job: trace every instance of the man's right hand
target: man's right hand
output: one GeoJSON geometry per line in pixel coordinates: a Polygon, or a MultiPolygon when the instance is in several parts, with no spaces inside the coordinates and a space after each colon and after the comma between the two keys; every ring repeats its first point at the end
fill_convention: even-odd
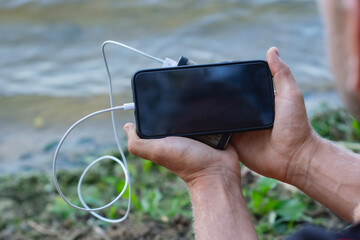
{"type": "Polygon", "coordinates": [[[274,125],[272,129],[234,134],[231,141],[237,152],[240,160],[248,167],[262,175],[280,180],[295,186],[314,199],[323,204],[342,217],[350,221],[354,221],[354,210],[360,202],[360,156],[337,146],[317,136],[312,129],[307,116],[303,96],[290,70],[280,58],[276,48],[271,48],[266,55],[273,77],[276,90],[275,101],[275,116],[274,125]]]}
{"type": "Polygon", "coordinates": [[[314,154],[318,144],[318,137],[313,131],[309,122],[306,112],[303,96],[289,68],[280,58],[276,48],[270,48],[266,57],[273,76],[274,85],[276,90],[275,99],[275,116],[274,125],[272,129],[257,131],[252,131],[234,134],[231,140],[237,151],[240,159],[246,166],[262,175],[293,184],[299,187],[306,179],[302,175],[307,172],[311,162],[301,161],[303,153],[314,154]]]}

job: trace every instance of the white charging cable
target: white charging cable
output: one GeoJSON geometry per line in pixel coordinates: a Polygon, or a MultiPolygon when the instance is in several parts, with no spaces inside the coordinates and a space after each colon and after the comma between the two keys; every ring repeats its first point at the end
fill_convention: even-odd
{"type": "MultiPolygon", "coordinates": [[[[74,128],[84,121],[96,115],[107,112],[111,111],[112,112],[116,110],[124,110],[124,104],[123,106],[119,106],[97,111],[86,116],[79,120],[70,127],[66,132],[60,141],[55,151],[53,162],[53,174],[54,182],[59,194],[68,205],[79,210],[87,211],[99,218],[105,221],[110,222],[120,222],[124,220],[127,216],[129,212],[130,208],[128,207],[127,211],[123,217],[119,219],[108,219],[101,216],[94,212],[95,211],[102,210],[109,207],[121,198],[124,193],[126,189],[130,184],[130,178],[129,173],[125,159],[123,159],[124,163],[118,159],[112,156],[104,156],[99,158],[94,161],[85,169],[80,178],[78,185],[78,195],[80,200],[84,207],[80,207],[73,204],[67,199],[61,190],[58,181],[57,182],[56,170],[58,155],[61,148],[68,135],[69,135],[74,128]],[[121,167],[124,173],[125,177],[125,185],[123,189],[116,198],[109,203],[101,207],[95,208],[91,208],[87,205],[83,199],[81,192],[81,186],[83,179],[90,168],[95,164],[106,159],[111,159],[117,162],[121,167]]],[[[127,205],[130,206],[130,204],[127,205]]]]}
{"type": "Polygon", "coordinates": [[[114,110],[134,110],[135,108],[134,103],[129,103],[119,106],[114,107],[112,81],[111,74],[108,65],[105,52],[105,46],[108,44],[112,44],[123,47],[142,55],[164,65],[162,66],[165,67],[176,66],[176,62],[168,58],[164,60],[154,57],[141,51],[121,43],[109,40],[103,43],[101,48],[108,77],[109,85],[110,108],[97,111],[86,116],[75,123],[69,128],[60,141],[56,149],[53,160],[53,177],[56,188],[63,200],[70,206],[79,210],[87,211],[100,220],[111,223],[116,223],[124,221],[127,217],[131,207],[131,198],[132,194],[131,187],[130,175],[127,163],[126,157],[121,146],[115,121],[115,117],[114,110]],[[65,140],[74,128],[84,121],[94,116],[107,112],[111,112],[112,125],[115,138],[122,160],[122,161],[115,157],[111,156],[103,156],[95,160],[89,165],[86,168],[83,172],[78,183],[77,192],[78,190],[78,196],[83,207],[76,206],[69,201],[62,192],[57,179],[56,170],[57,161],[59,152],[65,140]],[[106,159],[110,159],[118,163],[121,167],[124,173],[125,179],[125,185],[119,194],[110,202],[102,207],[92,208],[89,207],[84,200],[81,192],[81,188],[84,178],[89,170],[97,163],[106,159]],[[125,192],[128,186],[129,190],[129,194],[127,210],[123,217],[116,219],[110,219],[102,216],[95,212],[105,209],[111,206],[121,198],[125,192]]]}

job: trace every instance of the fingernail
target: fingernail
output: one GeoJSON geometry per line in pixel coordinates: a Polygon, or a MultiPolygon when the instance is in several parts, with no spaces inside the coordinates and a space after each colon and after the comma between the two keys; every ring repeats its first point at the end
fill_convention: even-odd
{"type": "Polygon", "coordinates": [[[129,126],[127,125],[125,125],[124,128],[125,133],[128,134],[129,128],[129,126]]]}
{"type": "Polygon", "coordinates": [[[279,51],[276,47],[275,49],[275,53],[276,53],[278,57],[280,57],[279,52],[279,51]]]}

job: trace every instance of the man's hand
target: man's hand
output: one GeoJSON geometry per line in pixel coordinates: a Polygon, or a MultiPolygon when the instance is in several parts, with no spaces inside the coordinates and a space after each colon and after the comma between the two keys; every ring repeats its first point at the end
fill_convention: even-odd
{"type": "Polygon", "coordinates": [[[274,85],[276,90],[275,105],[275,119],[273,128],[268,130],[255,131],[233,134],[231,141],[238,153],[240,161],[244,163],[246,166],[262,175],[290,183],[300,180],[294,178],[299,167],[305,170],[309,167],[310,162],[299,162],[304,151],[316,151],[317,141],[316,135],[311,128],[306,112],[303,96],[288,66],[280,59],[277,48],[271,48],[267,53],[267,60],[273,76],[274,85]]]}
{"type": "Polygon", "coordinates": [[[180,137],[170,137],[158,139],[143,139],[139,138],[136,132],[136,128],[134,124],[129,123],[124,126],[125,133],[127,133],[128,141],[128,146],[129,152],[142,158],[147,159],[170,170],[184,180],[186,184],[190,185],[196,182],[199,178],[206,177],[219,177],[224,178],[228,177],[232,179],[240,178],[240,167],[237,154],[233,146],[230,143],[225,151],[215,149],[197,141],[188,138],[180,137]]]}
{"type": "Polygon", "coordinates": [[[275,119],[273,128],[268,130],[256,131],[234,134],[231,141],[239,156],[240,161],[253,170],[265,176],[277,179],[295,186],[314,199],[320,202],[345,219],[352,221],[354,209],[360,203],[360,159],[358,155],[336,146],[328,141],[317,136],[312,129],[306,114],[303,96],[289,69],[280,58],[276,48],[271,48],[266,55],[273,77],[276,90],[275,103],[275,119]]]}
{"type": "Polygon", "coordinates": [[[178,137],[170,137],[159,139],[140,139],[137,134],[134,124],[126,124],[124,128],[128,138],[128,148],[131,153],[140,157],[150,160],[155,163],[163,166],[176,174],[184,180],[188,187],[191,194],[195,222],[194,226],[197,239],[241,239],[256,240],[257,236],[251,221],[241,189],[241,184],[239,158],[234,148],[230,143],[224,151],[215,149],[197,141],[188,138],[178,137]]]}

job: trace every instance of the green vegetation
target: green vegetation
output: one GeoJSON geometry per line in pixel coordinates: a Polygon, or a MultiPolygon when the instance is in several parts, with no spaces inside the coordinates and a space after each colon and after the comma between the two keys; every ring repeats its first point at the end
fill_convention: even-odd
{"type": "Polygon", "coordinates": [[[321,136],[328,139],[333,141],[356,152],[360,152],[360,144],[357,143],[360,141],[360,124],[344,109],[333,109],[329,108],[326,104],[322,104],[317,112],[311,119],[311,123],[316,132],[321,136]]]}
{"type": "MultiPolygon", "coordinates": [[[[66,205],[54,188],[51,177],[48,173],[37,173],[20,176],[6,176],[0,177],[0,210],[2,214],[0,221],[0,239],[152,239],[194,239],[191,226],[192,220],[190,198],[184,183],[173,174],[162,167],[157,166],[149,161],[140,159],[127,153],[133,186],[132,201],[132,209],[129,219],[125,223],[111,225],[102,223],[94,218],[89,214],[76,210],[66,205]]],[[[257,176],[253,172],[243,169],[242,183],[244,195],[253,218],[260,239],[280,239],[294,231],[304,224],[315,224],[330,228],[340,228],[347,224],[322,206],[292,187],[282,184],[275,180],[257,176]]],[[[323,106],[311,120],[314,129],[321,135],[357,151],[360,150],[356,142],[360,140],[360,125],[348,114],[343,110],[330,110],[323,106]]],[[[124,184],[123,175],[120,169],[114,162],[109,161],[100,164],[90,171],[84,181],[83,194],[87,203],[93,207],[99,206],[108,202],[121,190],[124,184]]],[[[58,174],[61,186],[65,193],[74,203],[79,204],[76,191],[80,170],[63,171],[58,174]]],[[[129,195],[127,191],[125,198],[101,213],[109,218],[116,218],[123,214],[129,195]]]]}
{"type": "MultiPolygon", "coordinates": [[[[161,237],[157,239],[193,239],[191,228],[191,211],[190,198],[184,183],[173,174],[162,167],[158,166],[147,160],[139,159],[127,153],[129,163],[129,170],[133,181],[132,208],[129,220],[116,226],[98,221],[89,214],[69,207],[61,198],[56,191],[50,175],[38,173],[19,177],[11,176],[0,177],[0,210],[3,214],[0,220],[0,239],[52,239],[56,238],[63,239],[106,239],[105,235],[111,235],[123,239],[154,239],[155,235],[161,237]]],[[[111,201],[122,189],[124,185],[123,174],[120,167],[115,162],[105,161],[89,171],[88,176],[84,179],[83,194],[85,201],[92,207],[103,205],[111,201]]],[[[63,170],[58,173],[59,184],[71,202],[81,205],[77,197],[77,183],[82,171],[78,170],[63,170]]],[[[126,191],[122,200],[100,213],[108,218],[117,218],[122,216],[125,212],[130,191],[126,191]]]]}

